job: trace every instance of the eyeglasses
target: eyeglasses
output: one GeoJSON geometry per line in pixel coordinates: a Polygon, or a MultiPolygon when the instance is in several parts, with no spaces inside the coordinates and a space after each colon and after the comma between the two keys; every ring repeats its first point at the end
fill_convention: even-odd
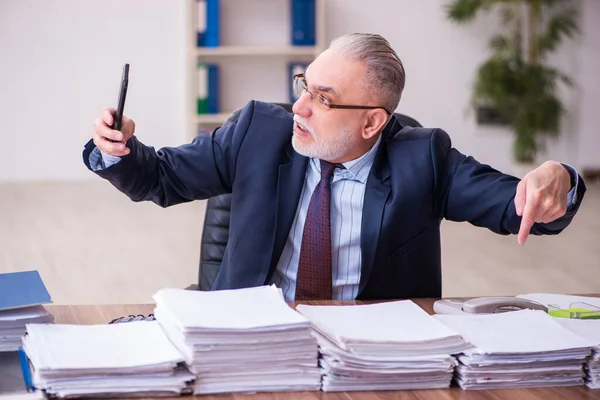
{"type": "Polygon", "coordinates": [[[332,104],[328,98],[318,93],[314,93],[308,90],[308,88],[304,74],[296,74],[293,78],[293,86],[294,92],[299,99],[304,93],[309,93],[310,97],[314,100],[315,98],[323,105],[329,108],[334,109],[381,109],[385,110],[388,115],[393,114],[384,107],[380,106],[349,105],[332,104]]]}

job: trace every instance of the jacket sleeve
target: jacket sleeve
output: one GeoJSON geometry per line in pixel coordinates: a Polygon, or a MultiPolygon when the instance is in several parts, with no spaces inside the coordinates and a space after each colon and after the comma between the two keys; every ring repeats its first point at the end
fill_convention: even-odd
{"type": "MultiPolygon", "coordinates": [[[[518,234],[522,218],[516,214],[514,199],[519,178],[502,173],[487,165],[480,163],[472,157],[462,154],[451,146],[451,141],[447,133],[438,129],[431,135],[431,152],[434,169],[437,198],[439,202],[438,207],[442,218],[454,221],[467,221],[476,226],[485,227],[498,234],[518,234]]],[[[530,233],[536,235],[546,235],[557,234],[567,227],[576,213],[582,201],[586,188],[583,179],[579,176],[576,200],[569,208],[564,216],[548,224],[536,223],[531,229],[530,233]]]]}
{"type": "MultiPolygon", "coordinates": [[[[216,195],[230,192],[235,178],[237,155],[251,122],[253,114],[254,102],[250,102],[241,111],[238,118],[225,124],[211,133],[198,135],[191,143],[177,147],[165,147],[157,151],[152,147],[143,145],[135,136],[127,142],[127,147],[132,151],[126,156],[122,157],[121,161],[103,170],[93,171],[99,176],[105,179],[134,201],[151,201],[163,207],[169,206],[198,199],[205,199],[216,195]]],[[[84,164],[91,170],[88,157],[95,147],[92,141],[86,144],[83,154],[84,164]]]]}

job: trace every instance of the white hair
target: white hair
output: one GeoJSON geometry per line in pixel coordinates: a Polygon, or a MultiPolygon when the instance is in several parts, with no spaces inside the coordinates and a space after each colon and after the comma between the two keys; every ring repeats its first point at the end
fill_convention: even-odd
{"type": "Polygon", "coordinates": [[[341,36],[331,42],[329,48],[351,59],[364,62],[367,68],[365,80],[363,84],[366,89],[374,91],[384,107],[390,112],[394,112],[398,106],[405,84],[405,71],[401,61],[386,39],[376,34],[354,33],[341,36]]]}

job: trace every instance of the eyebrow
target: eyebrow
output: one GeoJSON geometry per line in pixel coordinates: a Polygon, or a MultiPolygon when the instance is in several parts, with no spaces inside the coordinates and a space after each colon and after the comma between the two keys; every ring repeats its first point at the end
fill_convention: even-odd
{"type": "MultiPolygon", "coordinates": [[[[310,86],[311,86],[316,90],[320,92],[327,93],[329,93],[339,98],[340,96],[338,91],[334,88],[330,86],[320,85],[309,85],[310,86]]],[[[307,83],[308,86],[308,81],[307,81],[307,83]]],[[[305,79],[306,80],[306,76],[305,79]]]]}

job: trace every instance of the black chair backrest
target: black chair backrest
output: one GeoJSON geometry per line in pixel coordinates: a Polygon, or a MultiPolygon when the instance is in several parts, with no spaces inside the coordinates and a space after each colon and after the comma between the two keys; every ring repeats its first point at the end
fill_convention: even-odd
{"type": "MultiPolygon", "coordinates": [[[[211,290],[220,268],[228,241],[229,233],[231,198],[231,194],[218,195],[207,200],[206,209],[201,240],[198,285],[198,290],[211,290]]],[[[414,119],[408,116],[394,112],[394,115],[400,124],[405,126],[420,127],[422,126],[414,119]]],[[[282,103],[274,103],[291,112],[292,104],[282,103]]],[[[235,119],[239,114],[239,110],[232,114],[229,120],[235,119]]]]}

